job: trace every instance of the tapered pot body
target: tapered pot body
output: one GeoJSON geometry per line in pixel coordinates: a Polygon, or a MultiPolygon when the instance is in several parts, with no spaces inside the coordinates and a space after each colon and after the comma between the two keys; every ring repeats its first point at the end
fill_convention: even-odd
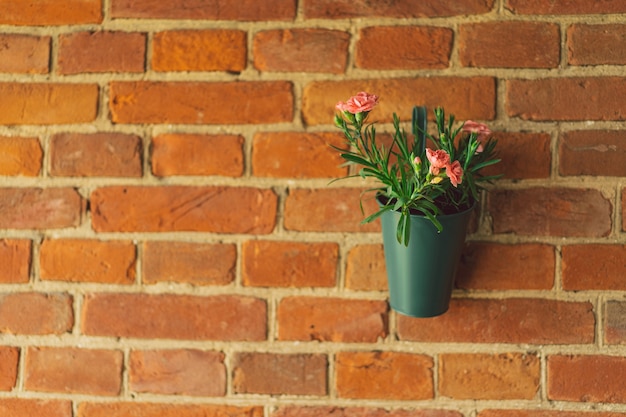
{"type": "Polygon", "coordinates": [[[385,212],[381,217],[385,258],[389,287],[391,308],[404,315],[415,317],[431,317],[443,314],[448,310],[457,267],[463,250],[469,221],[473,209],[450,215],[441,215],[437,217],[444,229],[440,233],[427,217],[415,215],[411,216],[411,229],[408,247],[397,241],[396,232],[400,214],[394,211],[385,212]]]}

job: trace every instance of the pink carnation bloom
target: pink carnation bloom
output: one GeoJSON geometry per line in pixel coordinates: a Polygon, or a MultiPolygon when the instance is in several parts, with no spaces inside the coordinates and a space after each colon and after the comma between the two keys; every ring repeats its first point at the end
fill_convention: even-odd
{"type": "Polygon", "coordinates": [[[492,133],[490,129],[485,124],[472,121],[473,120],[467,120],[463,125],[462,131],[469,133],[476,133],[479,144],[478,149],[477,147],[477,152],[482,152],[484,148],[482,141],[487,139],[492,133]]]}
{"type": "Polygon", "coordinates": [[[336,108],[341,111],[346,111],[350,113],[355,114],[363,112],[369,112],[375,107],[378,102],[378,96],[364,92],[360,92],[354,96],[350,97],[347,102],[341,102],[337,103],[336,108]]]}
{"type": "Polygon", "coordinates": [[[426,155],[431,165],[430,170],[431,174],[438,175],[440,170],[450,164],[450,157],[448,153],[443,150],[436,150],[434,151],[429,148],[426,148],[426,155]]]}
{"type": "Polygon", "coordinates": [[[446,167],[446,173],[450,180],[451,184],[455,187],[462,182],[463,172],[460,162],[457,160],[447,166],[446,167]]]}

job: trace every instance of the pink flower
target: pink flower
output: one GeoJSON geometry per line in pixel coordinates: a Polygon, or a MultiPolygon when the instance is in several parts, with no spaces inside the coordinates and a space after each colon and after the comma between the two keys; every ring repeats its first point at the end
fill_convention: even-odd
{"type": "Polygon", "coordinates": [[[434,151],[429,148],[426,148],[426,154],[427,158],[431,165],[430,170],[431,174],[438,175],[441,168],[445,168],[450,162],[450,157],[448,153],[443,150],[436,150],[434,151]]]}
{"type": "Polygon", "coordinates": [[[469,133],[476,133],[479,144],[476,152],[481,153],[484,148],[482,141],[487,139],[492,133],[490,129],[485,124],[472,121],[473,120],[467,120],[463,125],[462,131],[469,133]]]}
{"type": "Polygon", "coordinates": [[[455,187],[462,182],[463,172],[460,162],[457,160],[447,166],[446,167],[446,173],[450,180],[451,184],[455,187]]]}
{"type": "Polygon", "coordinates": [[[337,102],[336,108],[341,111],[346,111],[350,113],[355,114],[363,112],[369,112],[375,107],[378,102],[378,96],[364,92],[360,92],[354,96],[350,97],[347,102],[337,102]]]}

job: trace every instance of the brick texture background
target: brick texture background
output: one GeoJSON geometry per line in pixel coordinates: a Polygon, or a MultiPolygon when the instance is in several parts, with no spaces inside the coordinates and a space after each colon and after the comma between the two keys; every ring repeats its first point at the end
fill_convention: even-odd
{"type": "MultiPolygon", "coordinates": [[[[499,417],[626,417],[626,30],[626,3],[622,0],[380,0],[64,0],[0,0],[0,416],[14,417],[499,417]],[[502,179],[493,184],[473,222],[448,314],[432,319],[410,319],[389,309],[379,223],[360,225],[359,195],[367,187],[357,180],[328,183],[348,173],[330,145],[344,146],[332,122],[335,103],[363,90],[378,94],[382,100],[372,116],[383,134],[390,131],[393,111],[406,123],[413,105],[444,106],[450,114],[489,123],[499,139],[502,179]]],[[[364,201],[365,212],[374,210],[373,201],[364,201]]]]}

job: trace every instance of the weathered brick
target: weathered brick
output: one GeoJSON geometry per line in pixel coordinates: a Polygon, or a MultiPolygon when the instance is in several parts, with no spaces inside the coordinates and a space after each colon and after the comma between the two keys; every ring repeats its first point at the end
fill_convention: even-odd
{"type": "Polygon", "coordinates": [[[45,239],[41,245],[40,252],[40,276],[42,280],[52,280],[74,282],[89,282],[119,284],[133,284],[136,276],[136,248],[132,241],[104,241],[84,239],[45,239]]]}
{"type": "Polygon", "coordinates": [[[70,332],[74,322],[73,305],[73,298],[69,294],[63,293],[16,292],[0,294],[0,333],[38,335],[55,334],[59,335],[70,332]]]}
{"type": "Polygon", "coordinates": [[[571,131],[561,133],[559,140],[559,174],[567,176],[581,175],[610,176],[622,177],[626,175],[626,131],[591,130],[593,131],[571,131]]]}
{"type": "Polygon", "coordinates": [[[37,36],[18,34],[0,34],[0,61],[0,73],[15,73],[44,74],[49,72],[50,47],[51,39],[49,36],[37,36]]]}
{"type": "Polygon", "coordinates": [[[486,409],[481,411],[477,415],[477,417],[582,417],[624,417],[624,413],[614,412],[602,412],[568,411],[551,410],[507,409],[508,410],[500,409],[486,409]]]}
{"type": "Polygon", "coordinates": [[[207,176],[214,175],[237,177],[242,176],[244,169],[244,159],[243,150],[244,138],[239,135],[205,135],[183,134],[163,134],[152,137],[151,158],[152,174],[162,177],[178,175],[182,176],[201,175],[207,176]]]}
{"type": "Polygon", "coordinates": [[[247,286],[282,287],[334,287],[336,280],[339,253],[339,246],[335,243],[322,242],[318,243],[312,243],[281,241],[264,241],[255,240],[244,242],[242,250],[242,276],[243,284],[247,286]]]}
{"type": "Polygon", "coordinates": [[[1,82],[0,87],[0,106],[3,110],[0,114],[0,125],[30,124],[39,125],[71,124],[92,122],[97,117],[98,99],[99,90],[97,84],[61,83],[23,83],[1,82]]]}
{"type": "Polygon", "coordinates": [[[550,134],[545,133],[523,132],[496,132],[492,135],[498,142],[496,149],[497,157],[502,160],[495,165],[487,167],[480,172],[484,175],[501,175],[505,179],[538,179],[549,178],[551,170],[552,153],[550,148],[551,144],[551,139],[550,134]],[[533,152],[528,152],[528,149],[533,149],[533,152]]]}
{"type": "Polygon", "coordinates": [[[607,344],[626,344],[626,302],[613,300],[608,300],[605,305],[604,323],[604,339],[607,344]]]}
{"type": "Polygon", "coordinates": [[[361,90],[380,96],[380,102],[370,116],[370,121],[391,122],[393,113],[397,113],[401,120],[410,122],[413,106],[418,105],[427,106],[430,117],[437,106],[445,107],[447,114],[454,114],[458,120],[474,119],[479,120],[492,120],[495,116],[496,87],[494,78],[489,77],[415,77],[409,78],[327,81],[314,81],[304,86],[302,105],[302,116],[307,125],[332,124],[337,102],[346,100],[361,90]]]}
{"type": "Polygon", "coordinates": [[[419,26],[371,26],[360,30],[356,48],[355,64],[358,68],[387,70],[394,69],[440,69],[448,67],[452,48],[453,32],[450,28],[419,26]]]}
{"type": "Polygon", "coordinates": [[[307,133],[285,132],[261,132],[254,135],[252,149],[252,168],[254,176],[280,178],[336,178],[346,176],[348,172],[347,168],[341,166],[344,161],[333,147],[345,148],[345,141],[342,135],[338,133],[316,132],[307,133]]]}
{"type": "Polygon", "coordinates": [[[346,263],[346,288],[353,290],[387,291],[388,287],[383,248],[382,244],[372,244],[370,245],[360,245],[356,246],[349,251],[346,263]]]}
{"type": "MultiPolygon", "coordinates": [[[[202,124],[250,124],[292,122],[293,114],[293,97],[292,84],[286,81],[212,82],[201,82],[115,81],[110,83],[110,96],[109,105],[113,123],[202,124]]],[[[4,91],[0,83],[0,92],[4,91]]]]}
{"type": "Polygon", "coordinates": [[[538,14],[542,15],[563,14],[599,14],[622,13],[626,12],[626,4],[620,0],[608,0],[600,2],[592,2],[584,0],[555,1],[551,0],[506,0],[505,5],[506,9],[516,14],[538,14]]]}
{"type": "Polygon", "coordinates": [[[370,417],[462,417],[461,413],[457,411],[441,409],[414,408],[402,409],[395,408],[391,409],[364,407],[355,406],[351,407],[323,406],[306,406],[288,405],[279,407],[272,413],[272,417],[370,417]]]}
{"type": "Polygon", "coordinates": [[[434,394],[433,379],[433,359],[426,355],[398,352],[379,352],[337,352],[335,368],[336,372],[337,395],[342,398],[365,399],[403,400],[424,400],[433,398],[434,394]]]}
{"type": "Polygon", "coordinates": [[[363,190],[355,188],[328,188],[326,189],[290,189],[285,204],[284,223],[287,230],[326,232],[355,232],[359,231],[370,232],[380,230],[380,222],[374,222],[367,224],[360,224],[363,219],[377,210],[376,202],[372,196],[363,196],[363,206],[366,214],[361,213],[360,201],[363,190]],[[310,207],[317,207],[313,212],[310,207]]]}
{"type": "Polygon", "coordinates": [[[40,173],[43,157],[43,153],[40,142],[37,138],[23,137],[0,137],[0,175],[13,176],[36,176],[40,173]]]}
{"type": "Polygon", "coordinates": [[[379,338],[384,338],[388,331],[388,310],[387,305],[384,301],[312,297],[286,297],[281,300],[278,306],[277,316],[278,328],[278,339],[283,340],[350,342],[374,342],[379,338]]]}
{"type": "Polygon", "coordinates": [[[305,395],[322,396],[327,393],[327,369],[328,365],[327,356],[320,354],[284,354],[251,352],[237,354],[234,361],[233,374],[233,387],[235,393],[245,393],[279,395],[305,395]]]}
{"type": "Polygon", "coordinates": [[[52,229],[78,226],[81,220],[84,206],[84,202],[76,190],[71,188],[0,188],[0,228],[5,229],[52,229]]]}
{"type": "Polygon", "coordinates": [[[264,72],[308,72],[341,74],[345,72],[347,64],[350,35],[346,32],[338,30],[305,28],[306,29],[282,29],[262,31],[255,34],[253,41],[254,68],[264,72]]]}
{"type": "Polygon", "coordinates": [[[540,289],[547,290],[553,288],[555,271],[555,250],[553,246],[545,244],[519,244],[513,245],[507,244],[471,242],[465,250],[457,270],[456,287],[464,289],[509,290],[518,289],[540,289]]]}
{"type": "Polygon", "coordinates": [[[623,77],[568,77],[566,78],[522,79],[511,79],[506,81],[506,109],[509,117],[518,117],[525,120],[548,121],[607,120],[626,120],[626,83],[623,77]]]}
{"type": "Polygon", "coordinates": [[[77,417],[126,417],[131,416],[154,417],[198,417],[202,416],[229,417],[264,417],[263,406],[239,406],[204,404],[181,404],[145,402],[80,402],[78,406],[78,412],[77,417]]]}
{"type": "Polygon", "coordinates": [[[49,400],[25,398],[2,398],[0,401],[0,411],[1,415],[16,417],[30,417],[34,416],[57,417],[72,417],[72,403],[68,400],[49,400]]]}
{"type": "Polygon", "coordinates": [[[223,396],[226,391],[226,370],[224,362],[224,354],[219,352],[205,351],[193,349],[174,349],[170,350],[150,350],[134,351],[130,352],[129,369],[129,389],[133,392],[172,395],[172,394],[198,396],[223,396]]]}
{"type": "Polygon", "coordinates": [[[598,25],[580,24],[573,24],[567,28],[567,41],[568,61],[570,65],[626,65],[626,48],[624,40],[626,39],[626,25],[622,24],[602,24],[598,25]]]}
{"type": "Polygon", "coordinates": [[[89,335],[154,339],[160,338],[173,339],[247,341],[258,341],[266,339],[266,314],[267,307],[265,301],[257,298],[232,295],[199,296],[164,294],[160,295],[112,293],[94,293],[86,295],[82,313],[82,333],[89,335]]]}
{"type": "Polygon", "coordinates": [[[463,66],[471,67],[492,68],[555,68],[559,65],[560,53],[560,32],[559,25],[554,23],[522,21],[505,21],[503,22],[491,22],[462,24],[459,28],[459,58],[463,66]]]}
{"type": "Polygon", "coordinates": [[[0,283],[25,283],[29,281],[30,276],[32,255],[31,256],[32,241],[23,239],[0,239],[0,265],[3,265],[0,269],[0,283]]]}
{"type": "Polygon", "coordinates": [[[156,2],[152,0],[111,0],[111,13],[114,18],[176,19],[181,20],[189,19],[212,20],[231,20],[254,21],[281,20],[291,20],[295,18],[296,12],[296,0],[274,0],[270,1],[246,0],[235,3],[229,0],[219,0],[208,2],[204,0],[176,0],[168,2],[156,2]]]}
{"type": "Polygon", "coordinates": [[[235,277],[237,250],[234,244],[218,244],[164,241],[150,241],[143,244],[143,253],[142,266],[143,270],[142,283],[153,284],[160,282],[172,282],[187,283],[195,285],[226,285],[232,283],[235,277]]]}
{"type": "MultiPolygon", "coordinates": [[[[2,346],[0,349],[0,368],[2,371],[0,374],[0,391],[11,391],[15,386],[17,380],[19,353],[19,349],[15,347],[2,346]]],[[[2,403],[0,400],[0,411],[2,411],[2,403]]]]}
{"type": "Polygon", "coordinates": [[[527,189],[507,190],[493,190],[488,197],[488,208],[493,220],[493,232],[498,233],[515,233],[519,235],[549,236],[592,237],[608,236],[611,229],[611,218],[612,206],[610,201],[602,195],[600,191],[593,189],[536,187],[527,189]]]}
{"type": "Polygon", "coordinates": [[[626,271],[626,246],[620,245],[602,244],[598,245],[590,244],[582,244],[580,245],[566,245],[562,247],[562,274],[563,288],[567,290],[608,290],[621,291],[626,290],[626,282],[624,278],[626,271]]]}
{"type": "Polygon", "coordinates": [[[621,219],[622,217],[622,230],[626,231],[626,188],[624,188],[623,190],[622,188],[621,202],[622,214],[621,219]]]}
{"type": "Polygon", "coordinates": [[[113,31],[107,31],[87,32],[83,31],[59,35],[58,64],[58,73],[65,74],[115,72],[136,73],[143,72],[145,68],[146,40],[146,34],[140,33],[113,31]]]}
{"type": "Polygon", "coordinates": [[[275,225],[277,205],[277,196],[272,190],[243,187],[222,187],[218,186],[196,187],[191,186],[137,187],[112,186],[96,189],[91,195],[92,219],[94,230],[99,232],[128,231],[158,232],[163,231],[200,231],[222,233],[239,233],[266,234],[271,232],[275,225]]]}
{"type": "Polygon", "coordinates": [[[42,26],[75,24],[98,23],[102,22],[102,0],[69,0],[63,4],[64,7],[59,7],[58,2],[54,0],[39,0],[35,2],[28,0],[0,0],[0,8],[3,12],[0,16],[0,24],[36,26],[42,26]]]}
{"type": "Polygon", "coordinates": [[[142,145],[141,138],[137,136],[119,133],[102,133],[92,134],[70,133],[63,133],[52,136],[50,143],[50,174],[54,176],[117,177],[140,177],[142,173],[142,145]]]}
{"type": "Polygon", "coordinates": [[[589,344],[594,342],[595,320],[592,303],[582,302],[569,302],[546,299],[526,299],[522,298],[502,299],[458,299],[452,298],[449,311],[444,315],[428,319],[417,319],[398,315],[398,333],[401,340],[432,342],[503,343],[558,344],[589,344]]]}
{"type": "Polygon", "coordinates": [[[536,355],[520,353],[486,354],[442,354],[439,358],[439,394],[449,398],[481,400],[486,399],[496,400],[525,399],[530,400],[536,398],[539,390],[541,368],[539,359],[536,355]]]}
{"type": "Polygon", "coordinates": [[[118,395],[121,388],[123,355],[121,351],[97,349],[86,349],[70,347],[29,347],[26,353],[24,376],[24,386],[26,390],[49,392],[76,393],[109,396],[118,395]]]}
{"type": "Polygon", "coordinates": [[[494,0],[473,0],[458,2],[444,2],[433,0],[416,2],[411,0],[402,0],[390,2],[363,2],[355,6],[354,0],[317,0],[304,2],[304,14],[307,19],[317,18],[332,19],[341,19],[359,17],[380,17],[403,18],[430,17],[438,17],[458,15],[483,14],[489,12],[494,7],[494,0]]]}
{"type": "Polygon", "coordinates": [[[626,403],[626,387],[623,383],[623,377],[626,373],[626,358],[619,356],[587,355],[552,355],[547,357],[547,394],[549,400],[556,400],[582,402],[613,403],[626,403]]]}
{"type": "Polygon", "coordinates": [[[247,60],[246,37],[246,32],[239,30],[217,29],[215,30],[169,30],[155,33],[152,40],[152,69],[156,71],[223,71],[240,72],[245,69],[247,60]]]}

